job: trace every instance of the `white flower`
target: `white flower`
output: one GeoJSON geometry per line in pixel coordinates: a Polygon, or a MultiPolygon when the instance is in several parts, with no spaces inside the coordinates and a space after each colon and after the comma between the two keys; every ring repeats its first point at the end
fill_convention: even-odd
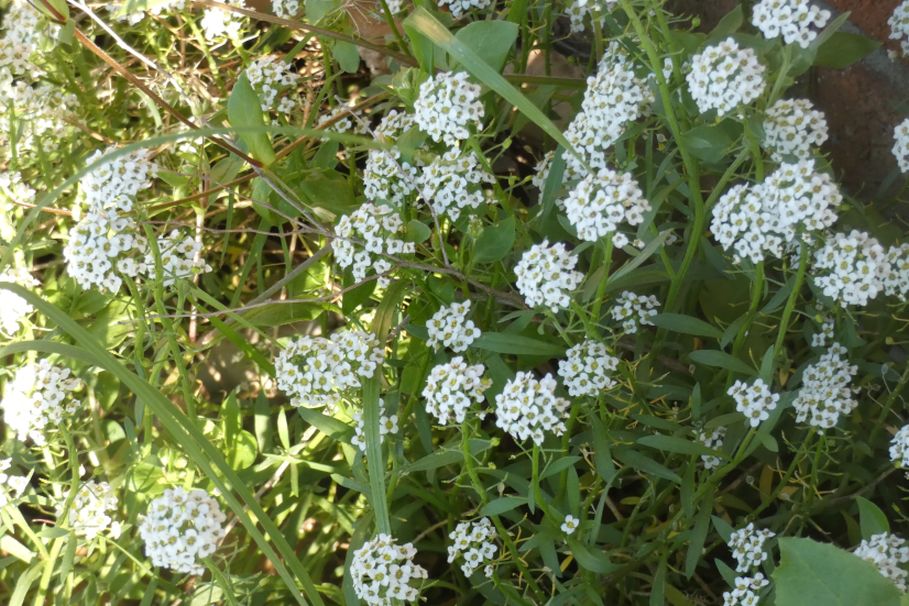
{"type": "Polygon", "coordinates": [[[461,569],[465,576],[469,577],[481,566],[486,567],[486,576],[490,576],[491,568],[490,562],[495,558],[498,551],[495,541],[497,537],[497,532],[490,519],[485,517],[471,522],[460,522],[449,536],[447,563],[454,563],[456,559],[462,559],[461,569]]]}
{"type": "Polygon", "coordinates": [[[530,372],[523,371],[517,373],[514,379],[507,382],[503,390],[495,399],[496,425],[518,440],[532,439],[535,444],[542,445],[545,437],[544,433],[548,432],[558,436],[563,434],[566,429],[565,421],[570,405],[569,401],[554,394],[557,384],[554,378],[548,374],[541,380],[536,380],[530,372]]]}
{"type": "Polygon", "coordinates": [[[560,527],[561,531],[567,535],[573,534],[577,529],[580,523],[579,519],[569,514],[565,516],[565,517],[560,527]]]}
{"type": "MultiPolygon", "coordinates": [[[[587,86],[582,101],[581,110],[572,121],[565,132],[565,136],[584,161],[595,170],[606,168],[607,153],[624,132],[627,125],[640,117],[648,106],[653,103],[654,98],[646,80],[635,73],[635,65],[618,42],[612,42],[599,62],[596,75],[587,78],[587,86]]],[[[564,153],[567,177],[573,179],[586,175],[587,171],[583,162],[572,153],[564,153]]]]}
{"type": "Polygon", "coordinates": [[[426,133],[436,142],[444,142],[450,146],[455,146],[458,142],[469,137],[471,127],[478,130],[482,128],[482,121],[484,114],[483,106],[479,99],[481,91],[480,86],[469,81],[467,73],[463,72],[443,73],[429,77],[420,87],[418,97],[414,104],[414,119],[419,128],[426,133]]]}
{"type": "Polygon", "coordinates": [[[46,443],[47,434],[63,423],[65,415],[73,415],[81,405],[80,401],[72,397],[71,393],[81,388],[83,382],[71,376],[71,371],[67,368],[51,364],[47,359],[42,359],[35,363],[28,363],[18,368],[13,377],[5,386],[3,398],[0,402],[6,424],[17,434],[17,438],[22,441],[32,440],[36,445],[40,446],[46,443]]]}
{"type": "MultiPolygon", "coordinates": [[[[30,75],[36,79],[42,75],[44,70],[38,66],[34,60],[45,43],[53,39],[60,27],[48,24],[39,11],[30,3],[22,0],[18,0],[7,4],[0,27],[0,71],[8,70],[9,74],[15,76],[30,75]]],[[[0,91],[0,97],[4,96],[0,91]]]]}
{"type": "MultiPolygon", "coordinates": [[[[151,151],[144,149],[140,149],[105,162],[82,177],[79,182],[80,199],[88,208],[88,213],[111,210],[126,212],[133,210],[134,204],[139,193],[150,188],[159,168],[151,159],[151,151]]],[[[89,166],[117,148],[110,147],[103,151],[97,150],[84,162],[89,166]]]]}
{"type": "Polygon", "coordinates": [[[890,533],[886,532],[877,534],[861,542],[854,552],[859,557],[875,565],[883,576],[891,580],[903,594],[909,590],[907,583],[909,574],[903,567],[909,560],[909,544],[905,539],[890,533]]]}
{"type": "MultiPolygon", "coordinates": [[[[715,428],[711,431],[701,430],[697,432],[697,440],[706,447],[715,450],[719,450],[724,444],[726,433],[726,427],[721,426],[715,428]]],[[[701,460],[706,470],[712,470],[719,466],[723,461],[720,457],[714,455],[702,454],[701,460]]]]}
{"type": "Polygon", "coordinates": [[[28,485],[29,480],[29,476],[19,476],[8,473],[12,464],[12,460],[8,458],[0,458],[0,509],[19,498],[28,485]]]}
{"type": "Polygon", "coordinates": [[[764,145],[770,150],[773,160],[780,163],[790,157],[801,160],[810,158],[813,147],[820,147],[828,138],[828,125],[824,113],[816,109],[808,99],[779,99],[767,111],[764,121],[764,145]]]}
{"type": "Polygon", "coordinates": [[[299,11],[300,7],[300,3],[299,0],[272,0],[272,9],[277,16],[288,19],[295,17],[299,11]]]}
{"type": "MultiPolygon", "coordinates": [[[[250,84],[258,95],[262,111],[267,112],[273,110],[286,114],[294,108],[294,102],[286,96],[276,104],[278,95],[297,84],[301,76],[293,72],[290,64],[276,57],[264,56],[254,60],[246,69],[245,73],[250,84]]],[[[277,14],[278,5],[274,6],[277,14]]],[[[297,0],[292,0],[295,4],[297,0]]]]}
{"type": "Polygon", "coordinates": [[[815,253],[813,279],[815,285],[822,290],[824,295],[833,299],[841,306],[856,305],[865,306],[884,289],[884,277],[887,273],[885,250],[876,239],[864,232],[853,230],[848,234],[837,233],[827,239],[823,247],[815,253]]]}
{"type": "Polygon", "coordinates": [[[622,322],[623,331],[628,334],[636,334],[640,326],[647,325],[653,326],[653,318],[657,316],[660,305],[659,300],[654,296],[639,295],[630,291],[623,291],[616,299],[615,303],[610,312],[611,317],[618,322],[622,322]]]}
{"type": "Polygon", "coordinates": [[[356,282],[365,280],[368,269],[379,275],[378,283],[382,288],[390,283],[390,278],[387,274],[392,270],[392,263],[385,257],[415,252],[415,244],[402,240],[405,230],[405,226],[400,216],[390,207],[366,202],[352,213],[341,217],[336,227],[333,248],[335,259],[341,268],[349,268],[356,282]]]}
{"type": "Polygon", "coordinates": [[[610,376],[618,368],[619,358],[612,356],[604,343],[590,340],[586,340],[570,348],[566,353],[566,359],[559,361],[558,372],[571,396],[598,396],[602,391],[613,388],[616,384],[610,376]]]}
{"type": "Polygon", "coordinates": [[[462,153],[456,149],[452,149],[433,159],[419,174],[418,183],[420,197],[429,204],[436,215],[448,215],[453,221],[457,220],[463,210],[470,208],[475,209],[492,201],[481,186],[495,181],[481,166],[473,153],[462,153]]]}
{"type": "MultiPolygon", "coordinates": [[[[0,332],[8,336],[13,336],[21,329],[27,317],[34,311],[34,307],[23,298],[9,290],[0,289],[0,332]]],[[[29,289],[34,289],[40,284],[33,278],[31,274],[23,269],[15,268],[0,273],[0,282],[7,282],[14,283],[29,289]]]]}
{"type": "Polygon", "coordinates": [[[760,600],[759,592],[763,588],[769,585],[769,581],[764,577],[763,573],[758,572],[752,577],[736,577],[733,590],[730,592],[723,592],[724,601],[722,606],[757,606],[760,600]]]}
{"type": "Polygon", "coordinates": [[[67,522],[77,535],[84,537],[86,541],[91,541],[100,534],[107,531],[114,540],[118,537],[120,528],[119,522],[114,522],[111,516],[118,509],[118,500],[114,491],[107,482],[87,481],[80,486],[68,510],[67,522]]]}
{"type": "Polygon", "coordinates": [[[631,174],[617,172],[604,167],[580,181],[562,203],[569,221],[577,230],[579,238],[586,241],[595,242],[604,237],[611,236],[614,245],[621,246],[628,242],[627,236],[619,230],[623,224],[634,226],[643,222],[645,212],[649,211],[651,207],[631,174]]]}
{"type": "MultiPolygon", "coordinates": [[[[426,401],[426,410],[442,425],[465,422],[466,414],[473,404],[479,404],[484,400],[484,393],[491,385],[491,380],[482,376],[486,368],[482,364],[468,365],[461,356],[455,356],[449,363],[436,365],[431,371],[421,395],[426,401]]],[[[476,416],[481,419],[485,417],[485,411],[475,411],[476,416]]]]}
{"type": "Polygon", "coordinates": [[[9,242],[16,236],[18,218],[23,212],[24,207],[19,205],[23,202],[32,202],[36,196],[35,190],[24,182],[22,175],[17,172],[0,172],[0,239],[9,242]]]}
{"type": "Polygon", "coordinates": [[[903,0],[895,9],[891,16],[888,20],[888,24],[891,30],[890,38],[899,42],[901,45],[903,53],[909,55],[909,0],[903,0]]]}
{"type": "Polygon", "coordinates": [[[898,165],[902,173],[909,173],[909,117],[896,126],[894,130],[894,144],[892,150],[893,154],[897,160],[898,165]]]}
{"type": "Polygon", "coordinates": [[[825,9],[821,9],[806,0],[761,0],[753,6],[752,24],[768,39],[782,37],[786,44],[797,44],[806,49],[817,36],[818,30],[824,28],[831,16],[831,12],[825,9]]]}
{"type": "Polygon", "coordinates": [[[612,11],[619,0],[573,0],[566,8],[566,13],[569,17],[570,21],[570,33],[580,33],[586,30],[585,20],[589,15],[592,19],[596,18],[601,26],[605,21],[606,15],[612,11]]]}
{"type": "Polygon", "coordinates": [[[329,338],[302,336],[293,338],[278,354],[274,363],[278,388],[291,396],[291,405],[312,407],[332,405],[349,392],[359,390],[363,380],[371,378],[384,360],[383,349],[374,335],[355,329],[346,329],[334,332],[329,338]]]}
{"type": "Polygon", "coordinates": [[[145,552],[154,566],[169,568],[180,573],[200,575],[204,572],[201,560],[212,555],[225,535],[224,525],[226,518],[217,501],[203,490],[195,489],[188,492],[181,487],[165,489],[164,494],[150,502],[145,516],[139,525],[139,535],[145,543],[145,552]]]}
{"type": "Polygon", "coordinates": [[[721,197],[714,209],[710,228],[714,236],[724,249],[733,251],[734,260],[739,264],[744,258],[756,263],[765,259],[767,255],[779,258],[800,239],[806,242],[813,235],[831,226],[837,220],[835,209],[841,204],[843,197],[833,179],[827,173],[817,173],[813,160],[803,160],[792,164],[784,163],[761,184],[734,186],[721,197]]]}
{"type": "Polygon", "coordinates": [[[845,357],[847,352],[844,346],[834,342],[827,351],[814,363],[807,366],[802,377],[802,386],[793,402],[798,423],[807,421],[810,425],[824,429],[829,429],[836,425],[841,415],[848,415],[859,405],[854,395],[855,390],[849,385],[857,371],[857,366],[849,364],[845,357]]]}
{"type": "Polygon", "coordinates": [[[492,0],[438,0],[439,7],[448,6],[453,18],[458,19],[472,9],[483,10],[488,9],[492,4],[492,0]]]}
{"type": "Polygon", "coordinates": [[[811,342],[812,347],[824,347],[828,341],[834,338],[834,334],[835,324],[833,318],[825,318],[822,323],[819,331],[812,335],[811,342]]]}
{"type": "MultiPolygon", "coordinates": [[[[405,160],[397,148],[390,149],[370,149],[367,154],[366,164],[363,170],[364,192],[368,200],[383,202],[395,207],[400,207],[414,198],[419,186],[419,172],[417,166],[405,160]]],[[[391,110],[381,121],[374,131],[377,141],[393,142],[416,124],[412,115],[391,110]]]]}
{"type": "MultiPolygon", "coordinates": [[[[211,267],[202,258],[202,244],[195,239],[176,230],[172,230],[167,236],[158,236],[157,245],[160,256],[162,283],[164,287],[172,286],[178,279],[188,279],[198,274],[211,271],[211,267]]],[[[130,262],[125,265],[121,264],[118,268],[123,274],[134,275],[142,271],[150,278],[156,277],[155,258],[153,253],[148,252],[144,260],[137,262],[130,262]]]]}
{"type": "Polygon", "coordinates": [[[735,400],[737,411],[745,415],[751,427],[758,427],[761,422],[769,418],[769,413],[775,409],[780,399],[780,395],[771,393],[768,385],[761,379],[757,379],[750,384],[738,379],[726,392],[735,400]]]}
{"type": "MultiPolygon", "coordinates": [[[[228,10],[215,7],[206,8],[200,23],[205,39],[210,42],[221,42],[224,38],[237,39],[244,24],[244,17],[238,13],[228,10]]],[[[240,8],[247,8],[244,0],[225,0],[225,3],[240,8]]]]}
{"type": "Polygon", "coordinates": [[[475,340],[481,336],[481,332],[468,317],[471,307],[470,300],[441,307],[427,322],[428,344],[436,350],[443,347],[449,347],[456,353],[464,352],[475,340]]]}
{"type": "Polygon", "coordinates": [[[691,94],[702,114],[715,109],[719,116],[724,116],[741,106],[750,103],[760,97],[765,88],[765,68],[759,61],[756,53],[751,48],[741,48],[731,36],[722,42],[706,48],[702,53],[695,55],[686,77],[691,94]]]}
{"type": "Polygon", "coordinates": [[[524,253],[515,267],[515,273],[517,277],[517,287],[529,307],[546,306],[554,313],[566,308],[570,305],[570,295],[580,284],[583,279],[583,274],[574,270],[578,259],[568,251],[563,243],[548,244],[548,240],[534,245],[524,253]]]}
{"type": "Polygon", "coordinates": [[[390,606],[397,600],[412,602],[418,600],[419,592],[414,583],[428,577],[426,570],[412,561],[417,552],[410,542],[400,546],[394,538],[386,534],[379,534],[373,539],[365,543],[354,552],[349,571],[355,593],[359,599],[371,606],[390,606]]]}
{"type": "Polygon", "coordinates": [[[891,246],[887,251],[884,263],[884,268],[882,277],[884,290],[885,294],[898,297],[905,302],[909,296],[909,244],[905,244],[891,246]]]}
{"type": "Polygon", "coordinates": [[[730,536],[728,544],[737,563],[736,572],[745,573],[760,566],[767,559],[768,555],[764,544],[776,535],[767,529],[756,529],[753,523],[749,523],[746,527],[733,532],[730,536]]]}
{"type": "MultiPolygon", "coordinates": [[[[351,414],[351,418],[354,423],[355,435],[351,440],[351,444],[364,454],[367,450],[365,420],[365,412],[360,410],[356,410],[351,414]]],[[[387,416],[383,414],[379,418],[379,443],[382,444],[386,435],[392,435],[397,434],[399,430],[397,417],[392,415],[387,416]]],[[[384,401],[379,399],[379,409],[384,411],[384,401]]]]}
{"type": "Polygon", "coordinates": [[[891,441],[889,452],[891,461],[895,463],[898,467],[909,469],[909,425],[905,425],[897,431],[891,441]]]}

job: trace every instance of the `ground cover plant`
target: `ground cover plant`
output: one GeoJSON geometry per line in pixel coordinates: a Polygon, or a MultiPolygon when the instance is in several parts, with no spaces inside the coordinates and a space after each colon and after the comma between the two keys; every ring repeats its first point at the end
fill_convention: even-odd
{"type": "MultiPolygon", "coordinates": [[[[909,457],[906,303],[909,296],[909,242],[900,217],[909,167],[909,119],[893,126],[893,196],[857,199],[842,188],[824,150],[830,129],[809,95],[816,67],[846,68],[877,48],[839,16],[806,0],[743,1],[709,32],[660,0],[468,0],[142,1],[104,4],[70,0],[12,0],[0,19],[0,309],[3,442],[0,458],[0,599],[5,604],[779,604],[905,604],[909,579],[905,486],[909,457]]],[[[909,1],[890,20],[892,36],[909,54],[909,1]]]]}

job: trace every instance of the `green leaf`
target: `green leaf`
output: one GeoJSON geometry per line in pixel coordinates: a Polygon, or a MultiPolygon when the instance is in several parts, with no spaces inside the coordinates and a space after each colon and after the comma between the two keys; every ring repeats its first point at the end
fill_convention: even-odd
{"type": "Polygon", "coordinates": [[[404,465],[400,468],[400,473],[410,473],[420,471],[427,471],[437,469],[444,466],[458,463],[463,461],[463,453],[458,450],[440,450],[425,456],[412,463],[404,465]]]}
{"type": "Polygon", "coordinates": [[[712,509],[712,500],[709,498],[701,503],[696,519],[694,528],[691,533],[685,563],[685,576],[690,579],[694,574],[697,568],[697,565],[701,558],[709,529],[710,516],[712,509]]]}
{"type": "Polygon", "coordinates": [[[683,438],[658,434],[653,434],[641,438],[636,441],[640,444],[666,452],[678,454],[693,455],[716,455],[717,453],[699,443],[690,441],[683,438]]]}
{"type": "Polygon", "coordinates": [[[227,110],[228,120],[231,126],[238,129],[249,129],[238,132],[238,136],[244,142],[252,156],[267,166],[274,162],[276,157],[270,140],[266,132],[267,126],[261,107],[260,99],[248,80],[244,72],[237,80],[227,102],[227,110]],[[257,131],[253,129],[262,129],[257,131]]]}
{"type": "Polygon", "coordinates": [[[722,338],[723,334],[720,329],[700,319],[690,316],[672,313],[661,313],[652,320],[655,325],[677,333],[714,338],[718,340],[722,338]]]}
{"type": "Polygon", "coordinates": [[[336,40],[331,45],[332,54],[343,71],[349,73],[356,73],[359,68],[361,58],[358,50],[356,46],[347,42],[336,40]]]}
{"type": "Polygon", "coordinates": [[[887,518],[883,511],[874,503],[863,497],[855,497],[858,506],[862,539],[868,539],[873,535],[890,531],[889,523],[887,518]]]}
{"type": "Polygon", "coordinates": [[[514,216],[510,216],[495,224],[485,227],[477,239],[475,248],[474,261],[482,263],[489,263],[501,260],[512,250],[515,239],[515,228],[516,224],[514,216]]]}
{"type": "Polygon", "coordinates": [[[246,469],[252,465],[256,459],[258,451],[256,438],[253,434],[245,430],[239,430],[232,438],[228,444],[227,459],[228,463],[233,469],[240,470],[246,469]]]}
{"type": "Polygon", "coordinates": [[[473,347],[494,353],[552,357],[558,357],[564,354],[565,349],[560,345],[521,335],[507,333],[485,332],[472,343],[473,347]]]}
{"type": "Polygon", "coordinates": [[[606,574],[619,568],[610,562],[605,552],[599,549],[594,549],[576,539],[569,537],[568,540],[569,547],[578,563],[581,567],[598,574],[606,574]]]}
{"type": "Polygon", "coordinates": [[[429,239],[432,233],[430,228],[424,223],[416,219],[412,219],[407,223],[406,230],[406,238],[408,242],[420,243],[429,239]]]}
{"type": "Polygon", "coordinates": [[[717,163],[726,158],[729,150],[742,131],[741,125],[731,120],[725,120],[718,124],[697,126],[682,134],[682,138],[688,148],[694,156],[708,163],[717,163]]]}
{"type": "Polygon", "coordinates": [[[568,151],[573,149],[558,127],[534,104],[474,51],[454,36],[430,13],[424,7],[417,7],[405,21],[405,26],[411,27],[445,50],[479,81],[501,96],[568,151]]]}
{"type": "Polygon", "coordinates": [[[751,376],[755,375],[755,371],[751,366],[727,353],[717,350],[698,350],[690,353],[689,357],[693,362],[707,366],[716,367],[751,376]]]}
{"type": "Polygon", "coordinates": [[[735,8],[725,15],[708,35],[707,40],[707,44],[712,44],[720,41],[737,32],[744,22],[744,13],[742,4],[738,3],[735,8]]]}
{"type": "Polygon", "coordinates": [[[674,482],[681,485],[681,478],[673,471],[661,464],[631,448],[627,447],[615,447],[613,451],[615,458],[621,462],[641,472],[674,482]]]}
{"type": "Polygon", "coordinates": [[[873,564],[831,544],[819,543],[807,538],[784,537],[779,540],[781,563],[772,574],[776,590],[776,606],[803,606],[807,604],[823,604],[827,606],[854,606],[859,605],[900,606],[900,592],[892,582],[883,576],[873,564]]]}
{"type": "Polygon", "coordinates": [[[462,28],[455,34],[455,38],[461,42],[481,59],[498,72],[501,72],[509,53],[514,46],[519,29],[517,24],[499,20],[492,20],[488,21],[475,21],[462,28]]]}
{"type": "Polygon", "coordinates": [[[842,69],[859,61],[882,46],[878,41],[863,35],[844,32],[835,32],[818,48],[814,63],[817,66],[838,69],[842,69]]]}
{"type": "Polygon", "coordinates": [[[500,515],[527,503],[526,497],[510,496],[503,496],[495,499],[484,505],[481,511],[481,515],[488,516],[500,515]]]}

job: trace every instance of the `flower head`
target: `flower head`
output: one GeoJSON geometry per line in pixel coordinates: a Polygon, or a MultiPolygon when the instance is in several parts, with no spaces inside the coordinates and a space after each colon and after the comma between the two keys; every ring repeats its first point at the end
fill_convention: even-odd
{"type": "Polygon", "coordinates": [[[653,324],[653,318],[657,316],[660,303],[655,296],[640,295],[630,291],[623,291],[616,299],[615,303],[610,312],[611,317],[616,321],[622,323],[623,331],[628,334],[636,334],[640,326],[653,324]]]}
{"type": "Polygon", "coordinates": [[[496,544],[497,532],[490,519],[485,517],[474,521],[468,521],[459,523],[449,536],[448,556],[447,563],[453,563],[458,559],[462,560],[461,569],[465,576],[470,577],[481,565],[491,571],[490,562],[495,558],[498,551],[496,544]]]}
{"type": "Polygon", "coordinates": [[[464,352],[475,340],[481,336],[481,332],[469,317],[471,306],[470,300],[462,302],[456,302],[441,308],[429,319],[426,326],[428,334],[428,344],[437,350],[443,347],[451,348],[455,352],[464,352]]]}
{"type": "Polygon", "coordinates": [[[745,527],[733,532],[730,536],[728,543],[737,562],[736,572],[745,573],[760,566],[767,559],[768,555],[765,546],[766,542],[776,536],[773,532],[766,529],[757,529],[752,522],[745,527]]]}
{"type": "Polygon", "coordinates": [[[570,222],[577,230],[579,238],[586,241],[595,242],[605,237],[610,236],[614,245],[621,247],[628,243],[629,239],[624,232],[619,231],[623,224],[634,226],[643,222],[645,213],[652,208],[630,173],[623,173],[604,168],[580,181],[562,203],[570,222]]]}
{"type": "Polygon", "coordinates": [[[479,99],[481,91],[480,86],[471,82],[465,72],[441,73],[430,77],[420,86],[419,95],[414,105],[414,117],[417,125],[436,142],[443,142],[450,146],[454,146],[460,141],[469,138],[471,129],[481,129],[484,113],[483,106],[479,99]]]}
{"type": "Polygon", "coordinates": [[[350,269],[355,281],[363,281],[371,268],[379,277],[379,286],[387,286],[390,282],[390,278],[387,274],[392,270],[392,264],[386,256],[414,253],[415,249],[414,243],[403,240],[405,226],[399,214],[389,207],[366,202],[352,213],[341,217],[335,229],[336,237],[333,248],[335,259],[341,268],[350,269]]]}
{"type": "Polygon", "coordinates": [[[77,399],[73,398],[71,394],[82,386],[82,381],[71,376],[71,371],[67,368],[55,365],[45,358],[35,363],[28,363],[18,368],[11,381],[7,383],[0,406],[3,412],[5,422],[16,433],[19,440],[24,441],[31,439],[36,445],[44,445],[47,440],[47,434],[63,423],[65,415],[73,415],[82,403],[77,399]]]}
{"type": "Polygon", "coordinates": [[[86,541],[91,541],[101,533],[106,532],[115,539],[120,535],[120,523],[113,520],[111,516],[118,509],[118,501],[115,492],[107,482],[87,481],[80,486],[68,511],[67,522],[77,535],[84,537],[86,541]]]}
{"type": "MultiPolygon", "coordinates": [[[[491,380],[483,376],[485,368],[482,364],[468,365],[461,356],[455,356],[449,363],[436,365],[431,371],[421,395],[426,401],[427,412],[437,419],[439,424],[462,423],[466,418],[466,414],[473,404],[479,404],[484,400],[484,393],[491,385],[491,380]]],[[[480,418],[485,417],[485,412],[480,411],[475,413],[480,418]]]]}
{"type": "Polygon", "coordinates": [[[524,253],[515,267],[518,289],[528,306],[533,307],[546,306],[554,313],[569,306],[571,293],[578,287],[583,279],[583,274],[575,270],[577,258],[569,252],[563,243],[548,244],[548,239],[534,245],[524,253]]]}
{"type": "Polygon", "coordinates": [[[720,116],[725,116],[743,105],[748,104],[760,97],[766,85],[764,78],[766,69],[759,61],[756,52],[749,48],[741,48],[731,36],[722,42],[708,47],[693,58],[691,67],[686,76],[690,92],[702,114],[715,109],[720,116]]]}
{"type": "Polygon", "coordinates": [[[764,145],[769,149],[774,160],[780,163],[790,157],[801,160],[810,159],[812,147],[820,147],[828,138],[828,126],[825,115],[806,99],[779,99],[767,111],[764,122],[764,145]]]}
{"type": "Polygon", "coordinates": [[[884,277],[887,273],[885,252],[879,241],[865,232],[853,230],[849,234],[837,233],[827,239],[823,247],[815,253],[813,279],[815,285],[822,290],[824,295],[831,298],[841,306],[856,305],[863,306],[876,297],[884,288],[884,277]]]}
{"type": "Polygon", "coordinates": [[[891,580],[901,592],[905,593],[909,588],[907,582],[909,575],[903,566],[909,562],[909,543],[903,538],[888,532],[876,534],[861,542],[854,552],[859,557],[875,565],[883,576],[891,580]]]}
{"type": "Polygon", "coordinates": [[[818,35],[818,30],[825,27],[831,16],[831,12],[825,9],[821,9],[806,0],[761,0],[753,6],[752,24],[768,39],[782,37],[786,44],[797,44],[803,48],[807,48],[818,35]]]}
{"type": "Polygon", "coordinates": [[[596,396],[603,391],[613,387],[617,384],[610,376],[618,367],[619,359],[610,354],[605,344],[597,341],[586,340],[570,348],[566,353],[566,359],[559,361],[558,372],[571,396],[596,396]]]}
{"type": "Polygon", "coordinates": [[[547,432],[558,436],[563,434],[566,429],[565,420],[570,404],[568,400],[555,395],[556,381],[552,376],[547,374],[543,379],[537,380],[530,372],[522,371],[506,384],[503,391],[495,397],[496,425],[519,440],[531,439],[536,445],[542,445],[547,432]]]}
{"type": "Polygon", "coordinates": [[[775,409],[779,401],[780,396],[771,392],[768,385],[761,379],[757,379],[750,384],[740,380],[736,381],[727,392],[735,401],[737,411],[745,415],[751,427],[758,427],[760,423],[769,418],[769,414],[775,409]]]}
{"type": "Polygon", "coordinates": [[[359,599],[371,606],[390,606],[397,600],[412,602],[418,599],[419,591],[414,585],[428,576],[426,570],[413,562],[417,550],[409,542],[400,546],[394,538],[386,534],[378,534],[375,538],[365,543],[354,552],[350,568],[350,575],[355,593],[359,599]]]}

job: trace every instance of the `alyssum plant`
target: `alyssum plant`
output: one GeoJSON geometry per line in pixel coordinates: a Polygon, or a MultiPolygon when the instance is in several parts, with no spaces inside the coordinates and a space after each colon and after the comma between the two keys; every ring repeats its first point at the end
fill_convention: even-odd
{"type": "MultiPolygon", "coordinates": [[[[846,19],[804,0],[761,0],[740,5],[707,34],[657,0],[343,2],[320,0],[274,2],[272,14],[241,0],[94,4],[73,0],[12,1],[0,24],[2,302],[4,443],[0,471],[0,593],[8,604],[326,604],[814,604],[832,596],[852,604],[898,605],[906,599],[909,559],[902,468],[909,468],[905,313],[909,287],[909,241],[881,200],[854,200],[840,187],[824,151],[828,121],[805,93],[817,66],[848,66],[875,48],[867,39],[839,31],[846,19]]],[[[909,169],[909,119],[893,126],[894,183],[909,169]]],[[[909,2],[890,18],[891,35],[909,52],[909,2]]]]}

